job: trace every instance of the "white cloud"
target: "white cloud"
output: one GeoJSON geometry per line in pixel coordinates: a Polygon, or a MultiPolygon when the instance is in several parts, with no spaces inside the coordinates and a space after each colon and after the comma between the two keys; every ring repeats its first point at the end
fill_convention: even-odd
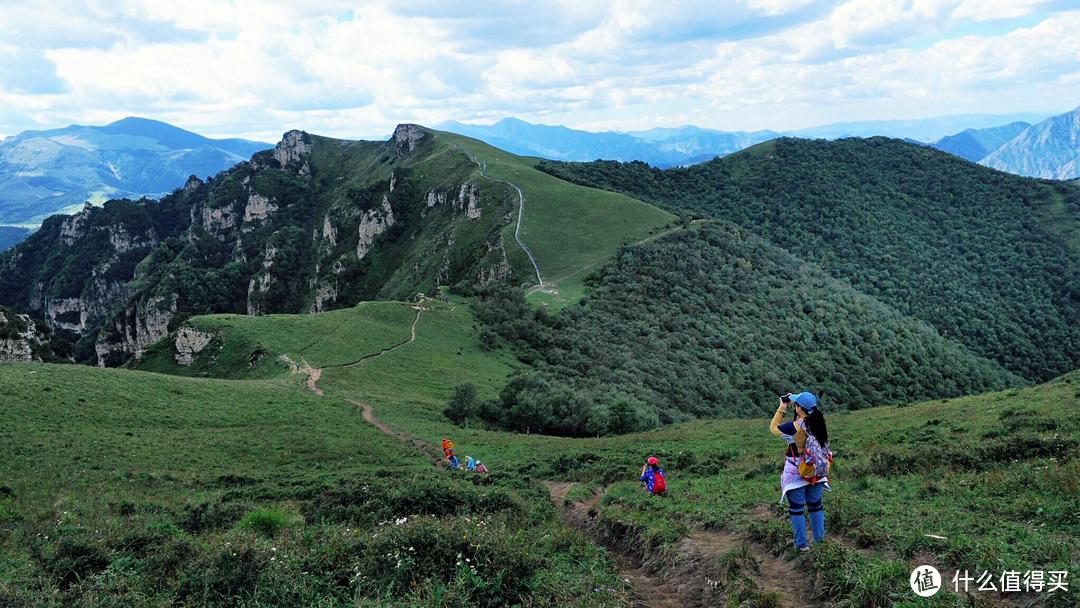
{"type": "Polygon", "coordinates": [[[254,0],[130,1],[76,4],[20,2],[0,13],[0,133],[78,122],[98,123],[128,115],[148,115],[212,135],[237,135],[273,139],[289,127],[345,137],[389,132],[396,122],[491,119],[511,115],[583,127],[640,128],[691,121],[719,128],[792,128],[831,120],[883,118],[979,111],[1050,111],[1074,107],[1080,97],[1080,51],[1075,34],[1080,18],[1065,0],[852,0],[832,3],[803,0],[700,0],[676,3],[647,0],[457,3],[428,0],[281,3],[254,0]]]}

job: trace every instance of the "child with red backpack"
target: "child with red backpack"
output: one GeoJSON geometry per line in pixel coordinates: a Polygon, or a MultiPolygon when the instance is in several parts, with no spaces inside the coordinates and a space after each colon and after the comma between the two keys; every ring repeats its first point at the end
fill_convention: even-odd
{"type": "Polygon", "coordinates": [[[664,471],[661,467],[657,458],[651,455],[644,466],[639,480],[643,483],[647,491],[652,495],[662,495],[666,494],[666,475],[664,471]]]}

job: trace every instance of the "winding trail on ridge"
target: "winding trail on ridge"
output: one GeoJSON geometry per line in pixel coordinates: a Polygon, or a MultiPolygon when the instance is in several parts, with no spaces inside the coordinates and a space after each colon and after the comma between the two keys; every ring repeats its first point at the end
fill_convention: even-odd
{"type": "Polygon", "coordinates": [[[517,191],[517,224],[514,228],[514,240],[520,245],[532,264],[532,270],[536,270],[537,274],[537,281],[543,288],[543,276],[540,275],[540,266],[537,262],[537,258],[532,253],[529,248],[522,239],[522,218],[525,217],[525,193],[512,182],[487,175],[487,162],[471,159],[480,169],[480,176],[511,187],[517,191]]]}
{"type": "MultiPolygon", "coordinates": [[[[299,372],[307,375],[306,385],[309,390],[319,396],[325,396],[325,391],[317,385],[321,377],[324,369],[350,367],[358,365],[364,362],[381,356],[403,347],[415,341],[417,336],[417,326],[422,313],[426,309],[422,302],[412,307],[416,310],[416,315],[411,325],[410,338],[402,342],[369,354],[347,363],[327,365],[321,368],[315,368],[308,364],[301,353],[300,360],[299,372]]],[[[413,447],[424,455],[438,454],[435,447],[422,439],[396,429],[383,422],[376,417],[371,404],[346,397],[342,398],[361,410],[362,418],[381,432],[413,447]]],[[[435,460],[436,467],[441,464],[440,460],[435,460]]]]}

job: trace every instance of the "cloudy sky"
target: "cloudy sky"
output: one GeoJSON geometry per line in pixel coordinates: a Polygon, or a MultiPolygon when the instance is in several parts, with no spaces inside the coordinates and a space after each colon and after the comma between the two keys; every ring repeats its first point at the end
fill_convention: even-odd
{"type": "Polygon", "coordinates": [[[131,114],[155,118],[210,135],[236,135],[271,141],[291,127],[341,137],[387,134],[397,122],[490,122],[506,116],[589,129],[637,129],[690,123],[720,129],[792,129],[839,121],[925,117],[964,113],[1061,113],[1080,104],[1080,0],[858,0],[827,2],[800,0],[712,0],[700,2],[591,0],[498,2],[424,0],[267,2],[251,0],[109,0],[80,2],[3,0],[0,13],[0,135],[70,124],[102,124],[131,114]]]}

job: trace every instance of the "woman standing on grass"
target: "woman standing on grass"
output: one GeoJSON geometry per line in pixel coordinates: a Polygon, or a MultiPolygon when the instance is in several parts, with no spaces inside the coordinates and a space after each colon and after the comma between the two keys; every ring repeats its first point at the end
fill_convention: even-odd
{"type": "Polygon", "coordinates": [[[781,502],[787,497],[796,546],[799,551],[809,551],[804,510],[808,511],[815,544],[822,542],[825,536],[825,516],[822,501],[823,491],[828,488],[828,471],[833,456],[829,449],[827,429],[824,416],[818,407],[816,396],[810,392],[782,395],[779,406],[770,423],[771,432],[788,440],[785,466],[781,478],[782,493],[781,502]],[[791,403],[795,404],[796,417],[794,421],[781,422],[791,403]]]}

